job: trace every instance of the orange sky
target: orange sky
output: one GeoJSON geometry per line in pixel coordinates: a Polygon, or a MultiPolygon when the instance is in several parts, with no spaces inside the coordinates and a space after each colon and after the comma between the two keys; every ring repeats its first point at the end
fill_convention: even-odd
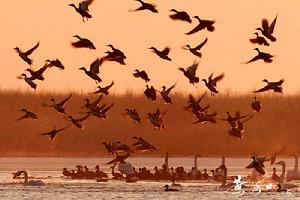
{"type": "Polygon", "coordinates": [[[65,72],[54,68],[46,71],[44,82],[38,82],[38,91],[48,90],[55,91],[75,90],[86,92],[90,92],[96,89],[95,82],[88,78],[83,72],[77,69],[82,66],[88,66],[97,57],[101,57],[108,48],[104,46],[110,43],[125,52],[127,58],[125,67],[115,63],[107,62],[101,66],[100,75],[103,81],[102,86],[109,84],[113,79],[116,83],[112,90],[117,93],[121,93],[128,89],[139,92],[144,90],[145,84],[142,80],[134,78],[131,73],[137,68],[146,70],[151,78],[151,83],[156,87],[169,86],[177,82],[176,91],[196,92],[205,90],[204,83],[200,82],[197,86],[191,86],[177,67],[187,67],[195,60],[200,62],[197,74],[201,79],[207,77],[213,71],[216,75],[225,71],[225,79],[218,84],[219,92],[223,93],[227,91],[248,93],[263,86],[260,81],[265,78],[273,82],[285,77],[286,81],[283,86],[285,93],[291,93],[298,92],[300,87],[299,77],[300,60],[298,59],[300,42],[300,2],[296,0],[249,0],[245,1],[237,0],[174,0],[170,1],[160,0],[154,0],[148,1],[156,4],[160,13],[154,14],[147,11],[137,12],[128,12],[129,9],[137,8],[140,4],[132,0],[117,0],[105,1],[95,0],[90,9],[93,18],[86,23],[82,22],[80,16],[67,4],[80,2],[67,0],[35,0],[19,1],[2,1],[2,9],[0,13],[1,29],[1,41],[0,50],[2,63],[1,88],[9,88],[31,90],[22,80],[17,80],[16,76],[22,73],[29,66],[21,60],[13,49],[17,46],[24,50],[31,48],[36,42],[40,41],[40,47],[31,56],[34,61],[33,67],[38,68],[43,66],[45,59],[61,58],[66,68],[65,72]],[[261,18],[273,20],[278,12],[278,18],[274,33],[277,38],[277,42],[266,48],[261,46],[260,49],[276,56],[272,64],[266,64],[260,61],[247,65],[241,65],[257,54],[253,50],[256,46],[249,42],[249,38],[254,36],[254,29],[261,25],[261,18]],[[215,19],[215,32],[202,31],[190,36],[183,34],[198,25],[196,20],[191,24],[178,21],[172,21],[168,16],[172,8],[186,11],[192,16],[197,15],[205,19],[215,19]],[[76,33],[93,41],[97,49],[94,51],[86,49],[73,49],[70,44],[76,33]],[[208,43],[202,50],[203,56],[200,60],[180,47],[186,44],[196,45],[203,41],[208,36],[208,43]],[[170,62],[160,59],[147,48],[153,46],[161,49],[167,46],[171,47],[170,57],[174,60],[170,62]]]}

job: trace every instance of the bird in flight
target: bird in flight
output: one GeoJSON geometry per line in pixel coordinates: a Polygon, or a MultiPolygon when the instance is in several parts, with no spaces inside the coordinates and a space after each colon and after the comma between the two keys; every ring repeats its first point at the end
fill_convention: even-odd
{"type": "Polygon", "coordinates": [[[23,109],[20,110],[23,112],[25,112],[25,114],[19,118],[15,120],[19,121],[25,119],[32,119],[37,120],[38,119],[37,115],[33,112],[29,111],[28,110],[23,108],[23,109]]]}
{"type": "Polygon", "coordinates": [[[102,81],[100,77],[98,76],[99,72],[99,68],[102,63],[103,63],[103,59],[101,59],[97,58],[94,62],[90,64],[90,68],[89,71],[84,67],[79,68],[79,70],[83,70],[85,73],[87,75],[92,79],[96,81],[97,84],[102,81]]]}
{"type": "Polygon", "coordinates": [[[270,82],[266,79],[265,79],[261,82],[264,82],[268,84],[264,87],[256,91],[254,91],[254,93],[258,93],[263,92],[270,90],[274,90],[273,91],[278,93],[282,93],[282,84],[284,83],[284,79],[282,79],[276,82],[270,82]]]}
{"type": "Polygon", "coordinates": [[[52,131],[46,133],[42,133],[39,135],[45,135],[49,137],[49,141],[50,139],[51,141],[55,138],[58,133],[68,128],[69,127],[71,126],[69,124],[68,126],[58,129],[57,130],[55,124],[54,127],[52,131]]]}
{"type": "Polygon", "coordinates": [[[273,42],[277,41],[276,40],[276,38],[271,34],[273,34],[277,19],[278,14],[277,16],[276,14],[276,16],[271,24],[272,25],[269,25],[268,20],[264,19],[262,21],[262,28],[257,28],[255,29],[261,31],[262,34],[267,38],[273,42]]]}
{"type": "Polygon", "coordinates": [[[20,58],[26,62],[27,64],[31,66],[33,61],[28,56],[32,54],[39,46],[39,41],[36,45],[27,51],[25,52],[22,51],[17,47],[14,48],[17,52],[20,58]]]}
{"type": "Polygon", "coordinates": [[[168,57],[169,51],[170,53],[170,49],[171,48],[167,47],[161,51],[160,51],[154,47],[150,47],[149,49],[153,50],[154,53],[161,58],[166,60],[171,61],[171,58],[168,57]]]}
{"type": "Polygon", "coordinates": [[[272,60],[273,57],[274,56],[268,53],[262,52],[257,48],[253,49],[255,50],[259,53],[256,56],[247,62],[243,64],[248,64],[252,62],[256,61],[260,59],[264,61],[266,63],[270,63],[274,60],[272,60]]]}
{"type": "Polygon", "coordinates": [[[75,42],[72,42],[71,45],[76,48],[88,48],[92,50],[96,49],[96,47],[94,45],[89,39],[80,37],[79,35],[74,35],[73,37],[77,38],[79,40],[75,42]]]}
{"type": "Polygon", "coordinates": [[[185,21],[189,23],[192,23],[192,21],[190,17],[187,12],[183,11],[177,11],[176,9],[172,9],[169,11],[175,13],[168,16],[173,20],[176,20],[185,21]]]}
{"type": "Polygon", "coordinates": [[[189,32],[185,33],[188,35],[190,35],[198,32],[204,29],[209,30],[207,31],[213,32],[215,29],[215,27],[213,26],[215,22],[214,20],[205,20],[201,19],[197,16],[194,16],[194,18],[198,20],[199,24],[193,29],[189,32]]]}
{"type": "Polygon", "coordinates": [[[69,6],[73,7],[77,13],[79,13],[81,16],[84,23],[86,18],[87,19],[92,18],[92,14],[91,16],[89,12],[89,7],[93,2],[93,0],[85,0],[79,3],[78,7],[75,6],[75,4],[69,4],[69,6]]]}
{"type": "Polygon", "coordinates": [[[189,45],[186,45],[182,47],[183,49],[188,50],[194,55],[200,58],[202,57],[202,53],[200,52],[199,52],[203,46],[207,43],[208,39],[206,38],[204,41],[197,46],[193,48],[189,45]]]}
{"type": "Polygon", "coordinates": [[[154,13],[158,13],[158,10],[156,9],[156,5],[148,3],[146,3],[141,0],[134,0],[140,2],[141,4],[141,6],[134,10],[128,10],[131,12],[146,10],[148,10],[154,13]]]}
{"type": "Polygon", "coordinates": [[[196,73],[198,66],[199,63],[195,62],[194,61],[193,65],[189,66],[187,69],[181,68],[178,69],[184,73],[184,77],[185,75],[189,80],[190,83],[194,85],[194,84],[199,82],[199,77],[196,76],[196,73]]]}
{"type": "Polygon", "coordinates": [[[220,75],[214,78],[213,77],[213,72],[208,78],[208,80],[204,79],[201,80],[205,83],[205,84],[208,89],[210,90],[211,94],[211,96],[213,96],[215,92],[216,95],[218,92],[216,88],[216,86],[217,82],[218,82],[224,78],[224,73],[223,73],[220,75]]]}

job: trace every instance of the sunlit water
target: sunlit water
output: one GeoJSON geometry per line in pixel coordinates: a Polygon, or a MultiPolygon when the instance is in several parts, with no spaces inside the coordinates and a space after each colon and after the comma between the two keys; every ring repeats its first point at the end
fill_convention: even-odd
{"type": "MultiPolygon", "coordinates": [[[[86,165],[92,170],[96,165],[100,165],[100,169],[110,174],[110,166],[103,165],[111,159],[108,158],[0,158],[0,199],[26,199],[30,200],[37,199],[53,199],[57,200],[64,199],[75,199],[79,200],[88,199],[178,199],[273,199],[300,199],[300,188],[294,189],[290,192],[286,193],[268,192],[260,192],[262,193],[253,192],[251,188],[246,190],[244,193],[233,191],[223,191],[218,188],[220,184],[212,181],[201,181],[179,182],[184,187],[178,192],[164,192],[162,187],[169,183],[165,181],[156,182],[154,181],[141,181],[134,183],[127,183],[120,181],[110,181],[106,183],[100,183],[93,180],[74,180],[63,178],[61,172],[63,168],[74,169],[76,165],[86,165]],[[47,186],[37,187],[31,187],[20,184],[21,180],[12,180],[12,173],[18,170],[27,170],[30,176],[44,181],[47,186]]],[[[230,175],[249,175],[252,171],[244,168],[251,160],[248,158],[228,158],[226,164],[230,175]]],[[[159,167],[164,163],[164,158],[132,158],[127,161],[137,168],[144,166],[152,170],[155,165],[159,167]]],[[[207,168],[208,170],[216,168],[221,162],[221,158],[201,158],[197,160],[199,169],[207,168]]],[[[174,167],[183,166],[187,172],[194,164],[193,157],[189,158],[170,158],[169,165],[174,167]]],[[[285,159],[288,169],[293,169],[293,159],[285,159]]],[[[271,176],[272,172],[272,166],[267,165],[266,169],[267,173],[266,176],[271,176]]],[[[280,166],[276,166],[280,175],[281,170],[280,166]]],[[[300,187],[300,182],[292,182],[297,183],[300,187]]]]}

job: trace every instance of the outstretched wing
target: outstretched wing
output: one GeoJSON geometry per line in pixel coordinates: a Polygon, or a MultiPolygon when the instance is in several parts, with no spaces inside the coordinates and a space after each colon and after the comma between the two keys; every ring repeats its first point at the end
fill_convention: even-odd
{"type": "Polygon", "coordinates": [[[89,11],[88,6],[92,4],[91,3],[94,1],[92,0],[85,0],[81,2],[80,1],[79,6],[80,8],[86,11],[89,11]]]}
{"type": "Polygon", "coordinates": [[[257,55],[258,56],[256,56],[244,64],[247,64],[255,61],[261,58],[257,55]]]}
{"type": "Polygon", "coordinates": [[[64,106],[67,101],[71,98],[72,94],[72,92],[65,100],[61,101],[58,105],[62,107],[63,106],[64,106]]]}
{"type": "Polygon", "coordinates": [[[69,123],[69,125],[60,129],[57,129],[56,131],[57,133],[62,131],[70,127],[71,125],[69,123]]]}
{"type": "Polygon", "coordinates": [[[171,86],[171,87],[166,90],[166,94],[167,92],[169,94],[171,90],[175,87],[177,83],[175,83],[175,84],[171,86]]]}
{"type": "Polygon", "coordinates": [[[36,73],[41,74],[43,74],[46,69],[48,68],[48,64],[46,64],[38,70],[37,69],[36,73]]]}
{"type": "Polygon", "coordinates": [[[101,94],[92,104],[92,106],[98,106],[98,105],[101,101],[103,97],[103,94],[101,94]]]}
{"type": "Polygon", "coordinates": [[[199,50],[207,43],[208,39],[207,37],[203,42],[194,48],[195,50],[199,50]]]}
{"type": "Polygon", "coordinates": [[[86,120],[90,115],[88,113],[88,115],[82,118],[78,119],[79,122],[82,122],[86,120]]]}
{"type": "Polygon", "coordinates": [[[256,91],[253,92],[255,93],[264,92],[270,90],[270,89],[269,85],[266,86],[256,91]]]}
{"type": "Polygon", "coordinates": [[[267,19],[263,19],[262,22],[262,26],[263,30],[268,30],[269,28],[269,24],[267,19]]]}
{"type": "Polygon", "coordinates": [[[212,83],[215,87],[216,85],[216,83],[224,78],[225,74],[223,72],[222,74],[216,77],[212,80],[212,83]]]}
{"type": "Polygon", "coordinates": [[[90,71],[91,71],[98,74],[99,72],[99,68],[102,63],[103,63],[103,59],[101,59],[97,58],[90,66],[90,71]]]}
{"type": "Polygon", "coordinates": [[[168,55],[170,51],[170,49],[171,48],[167,47],[162,51],[162,54],[168,55]]]}
{"type": "Polygon", "coordinates": [[[271,24],[268,30],[269,33],[272,34],[274,30],[276,24],[278,13],[275,18],[271,24]]]}
{"type": "Polygon", "coordinates": [[[201,24],[200,24],[197,26],[189,32],[185,33],[188,35],[194,34],[195,33],[205,28],[206,27],[201,24]]]}
{"type": "Polygon", "coordinates": [[[40,43],[38,42],[36,45],[24,53],[26,56],[30,55],[32,52],[38,48],[40,43]]]}
{"type": "Polygon", "coordinates": [[[277,86],[281,86],[282,84],[285,80],[283,79],[279,80],[281,81],[275,82],[273,83],[277,85],[277,86]]]}
{"type": "Polygon", "coordinates": [[[187,71],[190,75],[195,76],[196,75],[196,71],[198,67],[199,63],[194,62],[193,65],[187,68],[187,71]]]}

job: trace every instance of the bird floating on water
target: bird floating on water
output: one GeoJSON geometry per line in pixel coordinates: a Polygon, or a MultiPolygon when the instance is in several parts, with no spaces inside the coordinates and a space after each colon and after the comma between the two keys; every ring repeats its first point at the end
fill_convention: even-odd
{"type": "Polygon", "coordinates": [[[27,51],[25,52],[23,52],[17,47],[14,48],[17,52],[20,57],[23,60],[29,65],[31,66],[33,61],[28,56],[32,54],[39,46],[40,43],[38,42],[36,45],[27,51]]]}
{"type": "Polygon", "coordinates": [[[39,180],[28,180],[29,176],[28,178],[28,174],[27,171],[23,170],[19,170],[21,171],[18,171],[14,173],[13,174],[13,179],[14,179],[22,175],[23,173],[24,175],[25,180],[23,184],[25,186],[43,186],[46,184],[43,181],[39,180]]]}

